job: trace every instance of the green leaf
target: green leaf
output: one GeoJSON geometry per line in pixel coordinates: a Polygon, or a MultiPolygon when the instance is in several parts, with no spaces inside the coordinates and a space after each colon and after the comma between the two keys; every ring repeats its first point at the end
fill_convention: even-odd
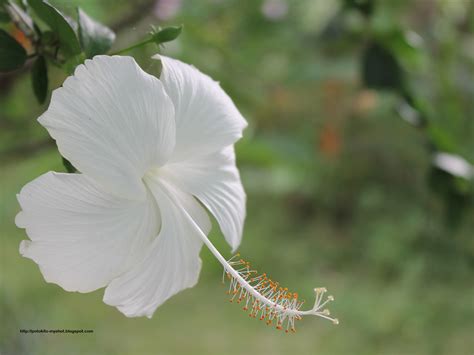
{"type": "Polygon", "coordinates": [[[44,56],[39,56],[36,60],[33,65],[31,74],[33,90],[36,97],[39,103],[42,104],[45,102],[47,96],[48,90],[48,84],[47,65],[44,56]]]}
{"type": "Polygon", "coordinates": [[[372,42],[366,49],[363,54],[362,63],[362,70],[363,80],[366,86],[370,88],[394,90],[403,90],[403,72],[395,56],[387,49],[378,43],[372,42]]]}
{"type": "Polygon", "coordinates": [[[360,11],[364,16],[368,17],[372,15],[374,11],[374,0],[345,0],[344,2],[346,6],[346,7],[354,9],[360,11]]]}
{"type": "Polygon", "coordinates": [[[159,44],[171,41],[175,39],[181,34],[183,26],[172,26],[164,28],[152,33],[152,37],[153,41],[159,44]]]}
{"type": "Polygon", "coordinates": [[[400,29],[395,29],[395,30],[379,35],[378,39],[400,60],[401,64],[410,67],[421,67],[425,60],[423,51],[421,50],[423,46],[423,39],[416,33],[412,31],[403,31],[400,29]]]}
{"type": "Polygon", "coordinates": [[[34,10],[38,17],[48,25],[51,30],[57,34],[60,44],[60,48],[67,57],[81,53],[81,46],[74,30],[67,18],[51,5],[42,0],[28,0],[30,7],[34,10]]]}
{"type": "Polygon", "coordinates": [[[86,58],[85,59],[85,54],[82,52],[79,54],[71,57],[67,59],[63,65],[63,69],[69,74],[73,74],[76,67],[84,62],[86,58]]]}
{"type": "Polygon", "coordinates": [[[62,158],[63,165],[68,173],[75,173],[77,170],[72,164],[70,161],[63,157],[62,158]]]}
{"type": "Polygon", "coordinates": [[[6,23],[10,21],[10,17],[8,13],[2,9],[0,9],[0,23],[6,23]]]}
{"type": "Polygon", "coordinates": [[[115,33],[109,28],[96,21],[90,17],[82,10],[78,7],[78,21],[79,27],[78,29],[80,42],[87,58],[91,58],[96,55],[108,52],[112,45],[115,39],[115,33]]]}
{"type": "Polygon", "coordinates": [[[41,34],[41,44],[47,46],[53,46],[56,44],[57,44],[58,39],[56,34],[53,32],[49,30],[45,31],[41,34]]]}
{"type": "Polygon", "coordinates": [[[449,152],[454,152],[458,151],[458,143],[455,137],[452,136],[449,132],[438,125],[434,122],[430,122],[429,126],[427,128],[427,133],[431,143],[436,149],[449,152]]]}
{"type": "Polygon", "coordinates": [[[469,191],[462,189],[453,175],[433,165],[428,176],[428,185],[432,191],[436,194],[443,200],[445,211],[445,222],[449,228],[457,228],[465,216],[465,212],[469,210],[469,206],[471,198],[469,191]]]}
{"type": "Polygon", "coordinates": [[[27,54],[24,48],[12,37],[4,30],[0,29],[0,71],[9,71],[17,69],[22,67],[25,62],[27,58],[27,54]]]}

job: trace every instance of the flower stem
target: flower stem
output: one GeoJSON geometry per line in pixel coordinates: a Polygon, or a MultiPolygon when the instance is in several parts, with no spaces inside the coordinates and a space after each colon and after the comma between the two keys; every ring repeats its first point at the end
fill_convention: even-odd
{"type": "Polygon", "coordinates": [[[149,38],[124,49],[122,49],[111,54],[109,55],[116,55],[121,54],[128,51],[141,47],[149,43],[155,42],[153,38],[149,38]]]}

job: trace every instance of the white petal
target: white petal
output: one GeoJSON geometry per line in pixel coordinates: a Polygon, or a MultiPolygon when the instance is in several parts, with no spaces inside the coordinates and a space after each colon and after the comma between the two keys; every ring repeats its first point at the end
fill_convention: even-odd
{"type": "Polygon", "coordinates": [[[242,130],[246,127],[247,123],[235,106],[231,99],[222,89],[218,83],[192,66],[164,56],[156,55],[154,59],[160,59],[162,63],[162,72],[160,78],[175,107],[176,115],[176,146],[171,161],[177,161],[186,159],[190,156],[214,152],[234,143],[242,136],[242,130]]]}
{"type": "Polygon", "coordinates": [[[195,158],[185,161],[168,164],[162,168],[162,176],[169,181],[173,181],[184,191],[197,197],[209,210],[216,218],[227,241],[234,251],[239,245],[241,241],[244,220],[246,211],[245,207],[246,201],[246,196],[242,186],[238,170],[235,164],[235,155],[233,147],[230,146],[218,152],[195,158]]]}
{"type": "Polygon", "coordinates": [[[148,180],[148,185],[159,204],[162,220],[162,227],[160,233],[142,262],[126,273],[111,282],[104,295],[104,302],[117,307],[121,312],[130,317],[143,316],[151,317],[156,308],[172,296],[185,288],[193,287],[197,282],[201,266],[199,255],[202,245],[202,241],[194,228],[184,215],[183,208],[187,211],[206,234],[209,232],[211,225],[206,212],[193,197],[180,192],[171,186],[162,182],[148,180]]]}
{"type": "Polygon", "coordinates": [[[69,291],[89,292],[104,286],[141,259],[159,230],[159,213],[154,199],[149,193],[147,200],[141,202],[125,200],[103,192],[88,178],[81,174],[59,174],[50,172],[39,177],[28,184],[22,189],[18,197],[22,210],[17,216],[16,221],[17,226],[25,229],[31,241],[23,240],[20,247],[20,253],[38,263],[45,280],[57,284],[69,291]]]}
{"type": "Polygon", "coordinates": [[[49,108],[39,119],[40,123],[47,128],[51,136],[56,140],[61,154],[83,173],[92,177],[108,190],[130,198],[145,198],[145,189],[140,179],[151,166],[160,165],[166,162],[174,148],[175,138],[174,108],[160,81],[142,70],[131,57],[107,56],[97,56],[92,60],[86,60],[85,65],[79,65],[73,75],[64,82],[63,87],[54,91],[49,108]]]}

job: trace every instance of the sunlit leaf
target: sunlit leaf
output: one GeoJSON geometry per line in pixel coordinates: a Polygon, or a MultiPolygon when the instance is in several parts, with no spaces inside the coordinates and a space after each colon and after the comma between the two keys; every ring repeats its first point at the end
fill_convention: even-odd
{"type": "Polygon", "coordinates": [[[451,135],[449,131],[446,130],[432,122],[427,128],[427,133],[430,139],[431,143],[435,146],[437,150],[441,150],[450,152],[457,151],[458,147],[458,143],[455,138],[451,135]]]}
{"type": "Polygon", "coordinates": [[[0,29],[0,71],[9,71],[17,69],[22,67],[25,62],[27,58],[27,54],[24,48],[12,37],[4,30],[0,29]]]}
{"type": "Polygon", "coordinates": [[[87,58],[91,58],[95,55],[106,53],[111,47],[115,39],[115,33],[109,28],[91,18],[82,10],[78,7],[78,21],[79,27],[78,29],[80,42],[87,58]]]}
{"type": "Polygon", "coordinates": [[[403,31],[399,29],[380,36],[380,40],[386,47],[390,49],[393,54],[397,56],[402,63],[412,66],[420,66],[424,60],[422,48],[423,46],[423,39],[416,33],[412,31],[403,31]]]}
{"type": "Polygon", "coordinates": [[[81,46],[74,30],[67,18],[51,5],[42,0],[29,0],[28,2],[39,18],[47,24],[51,30],[57,34],[63,53],[68,57],[81,53],[81,46]]]}
{"type": "Polygon", "coordinates": [[[44,56],[39,56],[36,60],[33,65],[31,74],[32,76],[32,84],[34,93],[39,103],[42,104],[46,99],[48,91],[48,84],[47,65],[44,56]]]}

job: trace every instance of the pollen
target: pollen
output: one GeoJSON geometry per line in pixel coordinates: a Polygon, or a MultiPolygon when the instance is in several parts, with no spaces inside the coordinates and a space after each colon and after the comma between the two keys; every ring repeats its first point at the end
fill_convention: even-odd
{"type": "Polygon", "coordinates": [[[303,315],[315,315],[330,320],[335,324],[338,324],[338,320],[330,317],[330,313],[328,309],[322,309],[326,304],[334,300],[333,296],[329,296],[324,299],[326,288],[315,288],[316,299],[313,309],[306,311],[300,310],[305,301],[299,299],[298,293],[289,291],[287,287],[281,287],[279,283],[272,280],[264,273],[260,274],[255,270],[251,268],[251,264],[243,259],[239,253],[228,260],[224,268],[222,281],[229,280],[229,287],[225,294],[230,295],[229,302],[244,303],[242,309],[247,312],[250,318],[257,318],[270,325],[275,321],[277,330],[285,330],[285,333],[296,333],[295,321],[301,320],[303,315]]]}

